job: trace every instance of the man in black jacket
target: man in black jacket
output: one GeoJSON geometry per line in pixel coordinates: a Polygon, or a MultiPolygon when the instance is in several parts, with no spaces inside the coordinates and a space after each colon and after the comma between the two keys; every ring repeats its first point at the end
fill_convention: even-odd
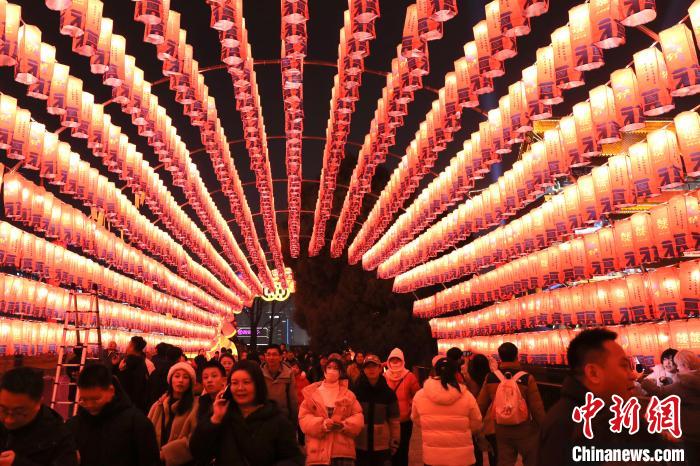
{"type": "MultiPolygon", "coordinates": [[[[570,343],[567,353],[567,357],[572,374],[564,380],[560,398],[547,413],[542,425],[539,452],[539,466],[587,464],[586,465],[603,465],[611,463],[604,461],[590,461],[585,457],[577,457],[584,449],[588,452],[598,449],[609,449],[638,448],[651,449],[664,447],[658,438],[649,434],[641,410],[639,431],[634,435],[630,435],[624,430],[620,433],[611,433],[609,422],[613,415],[610,409],[613,395],[617,395],[626,400],[634,395],[635,385],[635,376],[624,350],[615,340],[618,334],[603,328],[597,328],[582,331],[570,343]],[[605,405],[592,420],[593,439],[589,439],[584,435],[582,423],[576,423],[571,419],[574,408],[583,406],[586,402],[587,391],[604,401],[605,405]]],[[[638,464],[634,462],[626,462],[625,465],[638,464]]]]}
{"type": "Polygon", "coordinates": [[[382,374],[382,367],[380,358],[373,354],[366,354],[362,368],[362,373],[352,389],[362,407],[364,418],[364,426],[356,440],[357,460],[357,466],[380,466],[391,465],[391,458],[398,448],[400,441],[400,416],[397,397],[395,393],[388,385],[382,374]]]}
{"type": "Polygon", "coordinates": [[[64,426],[62,418],[54,411],[40,402],[44,386],[41,373],[29,367],[21,367],[10,370],[4,375],[0,384],[0,443],[0,466],[78,466],[78,460],[75,442],[69,430],[64,426]]]}
{"type": "Polygon", "coordinates": [[[126,350],[126,355],[119,365],[119,369],[115,374],[119,380],[121,386],[133,404],[145,414],[149,411],[150,406],[148,402],[148,381],[149,375],[145,360],[145,356],[143,352],[146,346],[146,342],[141,336],[135,336],[131,338],[126,350]]]}
{"type": "Polygon", "coordinates": [[[78,386],[80,390],[80,407],[77,415],[69,420],[67,424],[77,441],[82,466],[157,466],[159,462],[159,450],[153,426],[143,413],[133,406],[107,368],[101,365],[91,365],[82,370],[78,380],[78,386]]]}

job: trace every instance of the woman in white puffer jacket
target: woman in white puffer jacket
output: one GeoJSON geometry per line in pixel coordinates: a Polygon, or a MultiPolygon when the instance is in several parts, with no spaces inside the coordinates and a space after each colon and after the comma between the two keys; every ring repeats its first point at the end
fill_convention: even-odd
{"type": "Polygon", "coordinates": [[[426,465],[435,466],[460,466],[471,465],[476,463],[471,435],[478,432],[482,426],[482,417],[475,399],[466,386],[458,384],[456,377],[458,367],[454,362],[438,354],[433,360],[434,375],[427,379],[423,387],[416,395],[413,401],[411,417],[413,421],[422,431],[423,460],[426,465]]]}

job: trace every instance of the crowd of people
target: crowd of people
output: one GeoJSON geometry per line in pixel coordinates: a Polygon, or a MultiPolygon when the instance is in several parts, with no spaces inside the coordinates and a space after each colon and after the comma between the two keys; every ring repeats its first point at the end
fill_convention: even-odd
{"type": "Polygon", "coordinates": [[[144,352],[147,343],[140,337],[133,337],[123,355],[110,343],[101,363],[88,365],[76,375],[78,413],[65,421],[42,401],[44,382],[42,373],[26,366],[7,371],[0,382],[0,466],[133,466],[224,465],[228,466],[343,465],[373,466],[408,465],[413,433],[420,431],[420,449],[424,465],[469,465],[514,466],[519,456],[525,466],[575,464],[571,449],[577,445],[604,448],[684,448],[686,465],[700,465],[700,360],[694,352],[669,349],[661,355],[661,363],[648,375],[641,378],[612,331],[601,328],[581,331],[571,342],[567,354],[570,372],[563,384],[559,400],[546,412],[535,377],[520,366],[517,346],[506,341],[498,349],[498,360],[454,348],[433,358],[430,376],[423,382],[407,367],[403,352],[396,347],[384,361],[377,354],[349,351],[319,356],[290,351],[283,345],[271,345],[262,353],[241,351],[236,357],[224,347],[209,358],[202,352],[189,361],[180,349],[161,343],[150,359],[144,352]],[[585,404],[588,391],[608,403],[615,397],[678,395],[681,399],[682,438],[651,434],[643,427],[631,435],[610,432],[611,411],[603,410],[592,420],[595,437],[587,437],[571,412],[585,404]]]}

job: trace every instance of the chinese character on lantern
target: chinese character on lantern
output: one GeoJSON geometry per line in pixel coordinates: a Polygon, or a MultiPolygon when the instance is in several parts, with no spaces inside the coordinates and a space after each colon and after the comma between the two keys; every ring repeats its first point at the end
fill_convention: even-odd
{"type": "Polygon", "coordinates": [[[593,439],[592,420],[605,405],[604,401],[602,399],[595,397],[593,393],[587,391],[586,396],[586,400],[584,405],[580,407],[575,407],[572,413],[572,420],[577,423],[583,423],[583,432],[586,438],[593,439]]]}

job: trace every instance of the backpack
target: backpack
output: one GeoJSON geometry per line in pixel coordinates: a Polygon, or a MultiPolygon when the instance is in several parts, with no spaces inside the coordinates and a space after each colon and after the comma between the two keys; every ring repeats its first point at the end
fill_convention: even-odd
{"type": "Polygon", "coordinates": [[[500,381],[497,388],[493,404],[493,411],[496,424],[503,425],[518,425],[528,420],[529,416],[528,407],[526,401],[523,397],[517,383],[518,379],[527,373],[523,371],[518,372],[510,378],[506,378],[499,369],[493,372],[500,381]]]}

